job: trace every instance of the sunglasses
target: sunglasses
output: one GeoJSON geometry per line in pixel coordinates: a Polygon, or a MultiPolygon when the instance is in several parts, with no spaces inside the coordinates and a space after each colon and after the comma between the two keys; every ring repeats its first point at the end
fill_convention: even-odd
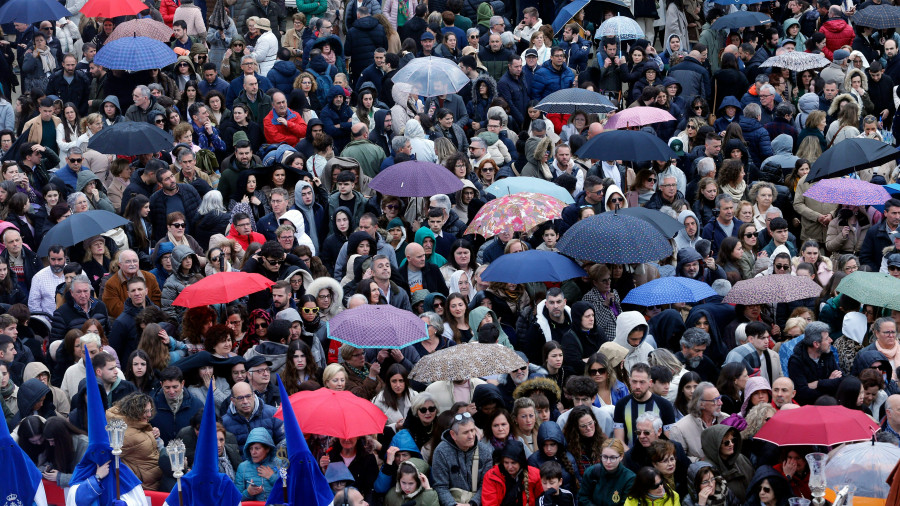
{"type": "Polygon", "coordinates": [[[694,105],[693,110],[701,110],[704,108],[701,106],[695,106],[694,105]]]}
{"type": "Polygon", "coordinates": [[[658,182],[657,181],[657,179],[655,178],[648,178],[648,181],[654,183],[658,182]]]}
{"type": "Polygon", "coordinates": [[[745,233],[744,236],[746,238],[752,238],[756,236],[756,234],[754,233],[745,233]]]}
{"type": "Polygon", "coordinates": [[[69,158],[68,161],[72,163],[82,163],[83,159],[81,158],[69,158]]]}
{"type": "Polygon", "coordinates": [[[186,224],[183,222],[179,222],[181,223],[172,223],[170,226],[177,228],[185,228],[186,224]]]}
{"type": "Polygon", "coordinates": [[[790,265],[788,264],[774,264],[774,269],[779,270],[786,270],[790,269],[790,265]]]}
{"type": "Polygon", "coordinates": [[[652,434],[652,432],[650,431],[640,430],[636,430],[635,433],[639,436],[648,436],[652,434]]]}
{"type": "Polygon", "coordinates": [[[177,65],[179,67],[186,67],[189,65],[185,62],[182,62],[177,65]]]}
{"type": "Polygon", "coordinates": [[[620,197],[615,197],[610,199],[610,201],[614,203],[624,203],[625,201],[625,199],[620,197]]]}
{"type": "Polygon", "coordinates": [[[395,210],[393,209],[398,209],[400,206],[396,204],[389,204],[385,206],[386,209],[390,209],[395,210]]]}
{"type": "Polygon", "coordinates": [[[214,263],[220,262],[221,256],[222,255],[210,258],[210,261],[214,263]]]}
{"type": "Polygon", "coordinates": [[[163,119],[158,119],[153,123],[160,125],[165,123],[165,120],[163,119]]]}
{"type": "Polygon", "coordinates": [[[724,446],[732,446],[735,444],[734,439],[725,439],[727,440],[723,440],[721,444],[724,446]]]}
{"type": "Polygon", "coordinates": [[[772,490],[770,487],[766,486],[761,486],[761,491],[768,494],[772,492],[772,490]]]}
{"type": "Polygon", "coordinates": [[[257,328],[261,328],[263,329],[268,328],[269,324],[267,322],[257,323],[256,326],[257,328]]]}
{"type": "Polygon", "coordinates": [[[604,374],[608,373],[606,368],[597,368],[595,369],[590,369],[589,371],[590,375],[597,375],[604,374]]]}
{"type": "Polygon", "coordinates": [[[428,413],[433,413],[437,411],[437,408],[434,406],[427,407],[423,406],[418,409],[419,413],[423,414],[428,413]]]}
{"type": "Polygon", "coordinates": [[[318,307],[307,308],[305,307],[301,309],[304,314],[316,314],[320,311],[318,307]]]}
{"type": "Polygon", "coordinates": [[[268,258],[266,258],[266,261],[270,264],[276,265],[280,265],[284,263],[285,260],[283,259],[275,260],[268,258]]]}

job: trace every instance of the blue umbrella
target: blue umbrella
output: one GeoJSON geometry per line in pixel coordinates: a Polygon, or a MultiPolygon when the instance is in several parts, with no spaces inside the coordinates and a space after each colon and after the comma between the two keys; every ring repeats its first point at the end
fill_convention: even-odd
{"type": "Polygon", "coordinates": [[[552,93],[545,97],[535,108],[546,113],[552,113],[571,114],[577,111],[582,111],[588,114],[594,113],[601,114],[609,113],[618,109],[607,97],[598,93],[580,88],[566,88],[552,93]]]}
{"type": "Polygon", "coordinates": [[[52,0],[11,0],[0,8],[0,24],[4,24],[16,22],[26,24],[32,24],[47,20],[56,20],[62,17],[68,17],[72,15],[63,5],[56,1],[52,0]]]}
{"type": "Polygon", "coordinates": [[[585,271],[574,261],[556,252],[540,250],[530,250],[519,253],[502,255],[489,265],[482,275],[483,281],[493,281],[511,283],[548,282],[560,282],[587,275],[585,271]]]}
{"type": "Polygon", "coordinates": [[[115,154],[133,156],[144,154],[155,153],[165,150],[171,150],[174,142],[172,134],[144,121],[128,122],[114,124],[102,130],[91,138],[88,143],[88,148],[106,154],[115,154]]]}
{"type": "Polygon", "coordinates": [[[53,226],[43,238],[37,253],[40,258],[47,256],[49,248],[54,245],[61,245],[66,248],[79,243],[93,236],[101,234],[120,226],[126,225],[129,221],[120,216],[105,210],[91,210],[75,214],[53,226]]]}
{"type": "Polygon", "coordinates": [[[677,303],[693,303],[718,294],[706,283],[683,277],[663,277],[649,282],[632,289],[622,302],[646,307],[677,303]]]}
{"type": "Polygon", "coordinates": [[[622,130],[612,130],[596,135],[586,142],[577,152],[577,156],[584,159],[607,160],[619,160],[636,162],[658,160],[669,160],[677,157],[673,150],[657,136],[644,131],[622,130]]]}
{"type": "Polygon", "coordinates": [[[451,194],[463,188],[463,182],[444,166],[429,162],[412,160],[393,165],[382,171],[371,180],[369,186],[385,195],[400,197],[428,197],[440,194],[451,194]]]}
{"type": "Polygon", "coordinates": [[[590,3],[590,0],[575,0],[563,7],[559,12],[552,24],[554,35],[558,35],[563,29],[575,16],[581,10],[590,3]]]}
{"type": "Polygon", "coordinates": [[[176,53],[167,45],[160,41],[147,37],[125,37],[105,44],[95,56],[95,63],[110,69],[136,71],[162,68],[175,63],[177,59],[176,53]]]}
{"type": "MultiPolygon", "coordinates": [[[[743,11],[739,11],[723,16],[716,20],[710,28],[714,30],[720,30],[724,29],[735,30],[741,28],[758,26],[767,23],[771,23],[774,21],[767,15],[759,12],[743,11]]],[[[728,1],[729,4],[733,3],[728,1]]]]}
{"type": "Polygon", "coordinates": [[[553,183],[542,179],[524,176],[517,177],[505,178],[490,185],[485,192],[495,196],[500,197],[516,193],[525,192],[537,193],[553,197],[568,204],[573,204],[576,202],[570,193],[564,188],[553,183]]]}
{"type": "Polygon", "coordinates": [[[559,252],[576,259],[603,263],[626,264],[658,261],[673,254],[673,249],[668,239],[654,227],[648,226],[646,222],[637,218],[612,212],[606,212],[581,220],[567,230],[558,244],[559,252]]]}
{"type": "Polygon", "coordinates": [[[402,83],[409,87],[409,91],[422,97],[431,97],[455,93],[470,83],[469,77],[451,60],[441,57],[424,57],[413,59],[397,72],[393,79],[394,84],[402,83]]]}
{"type": "Polygon", "coordinates": [[[633,14],[630,8],[621,0],[575,0],[564,6],[554,20],[552,24],[554,35],[558,35],[571,20],[583,9],[585,10],[585,19],[589,20],[602,19],[606,11],[612,11],[617,15],[625,16],[633,18],[633,14]]]}

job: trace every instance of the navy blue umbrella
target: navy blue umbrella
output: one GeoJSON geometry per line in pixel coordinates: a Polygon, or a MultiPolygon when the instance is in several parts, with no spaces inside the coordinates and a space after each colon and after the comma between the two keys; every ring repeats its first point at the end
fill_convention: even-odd
{"type": "Polygon", "coordinates": [[[579,260],[587,260],[600,263],[628,264],[658,261],[673,254],[673,248],[668,239],[654,227],[648,226],[646,222],[634,217],[612,212],[605,212],[582,220],[567,230],[557,245],[561,253],[579,260]]]}
{"type": "Polygon", "coordinates": [[[75,214],[54,225],[43,238],[37,253],[40,258],[47,256],[50,246],[58,245],[69,247],[79,243],[89,238],[103,233],[128,223],[126,219],[113,213],[103,210],[93,210],[75,214]]]}
{"type": "Polygon", "coordinates": [[[707,283],[683,277],[663,277],[641,285],[631,290],[622,302],[646,307],[677,303],[692,303],[717,295],[717,294],[707,283]]]}
{"type": "Polygon", "coordinates": [[[826,178],[843,176],[864,169],[881,165],[900,157],[900,151],[885,143],[874,139],[862,138],[852,138],[841,141],[825,151],[813,164],[809,173],[806,178],[807,182],[811,182],[826,178]]]}
{"type": "Polygon", "coordinates": [[[451,194],[463,188],[463,183],[455,174],[442,165],[424,161],[411,160],[390,166],[375,176],[369,184],[370,188],[374,189],[385,195],[400,197],[428,197],[440,194],[451,194]]]}
{"type": "MultiPolygon", "coordinates": [[[[711,27],[714,30],[720,30],[724,29],[735,30],[741,28],[758,26],[767,23],[771,23],[774,21],[767,15],[759,12],[743,11],[738,11],[718,18],[711,27]]],[[[725,0],[729,4],[736,3],[729,0],[725,0]]]]}
{"type": "Polygon", "coordinates": [[[560,282],[587,275],[585,271],[574,261],[556,252],[540,250],[532,250],[519,253],[502,255],[489,265],[482,275],[483,281],[493,281],[511,283],[548,282],[560,282]]]}
{"type": "Polygon", "coordinates": [[[574,18],[577,13],[583,9],[585,10],[585,20],[592,20],[603,19],[604,15],[607,10],[611,11],[616,15],[620,15],[634,18],[630,8],[621,0],[574,0],[563,7],[552,23],[554,35],[558,35],[569,22],[574,18]]]}
{"type": "Polygon", "coordinates": [[[545,97],[535,108],[546,113],[552,113],[571,114],[577,111],[582,111],[588,114],[594,113],[603,114],[609,113],[618,109],[607,97],[595,92],[579,88],[566,88],[552,93],[545,97]]]}
{"type": "Polygon", "coordinates": [[[900,7],[883,4],[881,5],[872,5],[864,9],[859,10],[853,15],[851,19],[854,24],[867,27],[870,27],[881,30],[900,26],[900,7]]]}
{"type": "Polygon", "coordinates": [[[684,230],[684,225],[677,220],[659,211],[640,207],[632,207],[630,208],[622,209],[618,211],[619,213],[635,217],[648,223],[658,230],[668,238],[674,238],[680,230],[684,230]]]}
{"type": "Polygon", "coordinates": [[[89,140],[88,147],[101,153],[134,156],[144,154],[156,153],[160,151],[172,149],[174,142],[171,134],[147,122],[124,122],[115,124],[103,129],[89,140]]]}
{"type": "Polygon", "coordinates": [[[586,142],[577,152],[577,156],[584,159],[607,160],[619,160],[636,162],[658,160],[669,160],[677,157],[672,149],[657,136],[644,131],[624,130],[612,130],[596,135],[586,142]]]}
{"type": "Polygon", "coordinates": [[[47,20],[56,20],[62,17],[68,17],[72,15],[63,5],[56,1],[52,0],[10,0],[0,8],[0,24],[4,24],[16,22],[26,24],[32,24],[47,20]]]}

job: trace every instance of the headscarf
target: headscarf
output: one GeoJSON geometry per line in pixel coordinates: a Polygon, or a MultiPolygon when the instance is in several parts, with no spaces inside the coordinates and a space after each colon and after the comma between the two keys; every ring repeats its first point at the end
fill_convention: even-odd
{"type": "MultiPolygon", "coordinates": [[[[449,293],[459,293],[459,282],[462,275],[467,273],[463,270],[455,270],[449,279],[448,283],[448,287],[449,293]]],[[[471,277],[469,277],[467,282],[469,286],[469,295],[465,296],[467,303],[471,297],[475,292],[474,286],[472,284],[471,277]]]]}

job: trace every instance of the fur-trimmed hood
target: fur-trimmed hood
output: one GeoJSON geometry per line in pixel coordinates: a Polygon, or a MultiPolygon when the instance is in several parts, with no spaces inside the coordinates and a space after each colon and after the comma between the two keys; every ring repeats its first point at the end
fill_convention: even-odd
{"type": "MultiPolygon", "coordinates": [[[[849,93],[845,92],[840,94],[834,98],[830,107],[829,106],[828,115],[835,117],[839,111],[842,104],[847,101],[851,101],[856,102],[856,99],[849,93]]],[[[862,109],[860,107],[860,113],[862,113],[862,109]]]]}
{"type": "Polygon", "coordinates": [[[322,319],[327,321],[336,315],[344,309],[342,304],[344,292],[338,281],[333,278],[327,276],[323,276],[312,281],[307,289],[307,293],[315,295],[323,289],[329,289],[333,295],[331,305],[322,313],[322,319]]]}
{"type": "Polygon", "coordinates": [[[848,94],[853,89],[851,85],[852,77],[857,75],[861,77],[861,85],[864,90],[868,91],[868,80],[865,72],[861,70],[854,67],[850,67],[846,73],[843,85],[848,94]]]}
{"type": "Polygon", "coordinates": [[[522,397],[530,397],[532,393],[540,391],[545,394],[551,394],[552,398],[548,396],[548,400],[551,406],[555,406],[557,402],[561,399],[562,392],[557,383],[552,379],[541,377],[527,380],[516,387],[513,393],[513,398],[518,399],[522,397]]]}

